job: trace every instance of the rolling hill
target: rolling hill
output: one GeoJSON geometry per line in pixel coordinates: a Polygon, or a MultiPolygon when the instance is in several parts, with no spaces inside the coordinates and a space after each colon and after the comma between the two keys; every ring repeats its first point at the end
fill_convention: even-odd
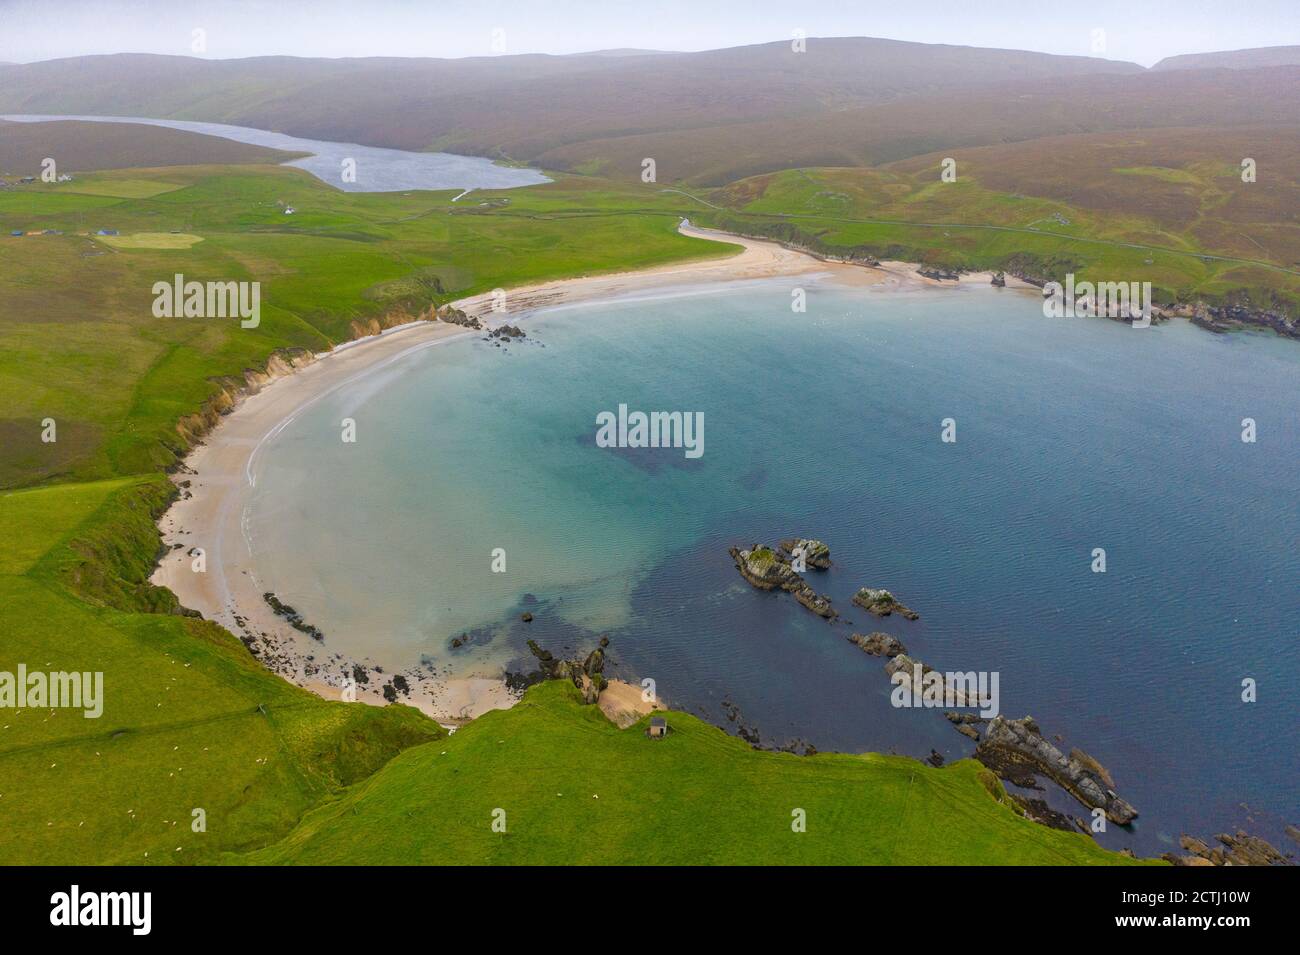
{"type": "Polygon", "coordinates": [[[1278,46],[1206,53],[1177,55],[1163,59],[1150,68],[1154,71],[1224,68],[1231,69],[1252,69],[1264,67],[1300,65],[1300,46],[1278,46]]]}
{"type": "Polygon", "coordinates": [[[300,154],[240,143],[218,137],[139,124],[80,122],[17,123],[0,121],[0,171],[24,175],[38,175],[44,157],[55,157],[60,172],[81,172],[147,166],[158,167],[180,165],[217,164],[281,163],[300,154]]]}
{"type": "Polygon", "coordinates": [[[331,60],[281,57],[217,60],[135,54],[85,57],[0,67],[0,113],[97,114],[218,121],[309,137],[409,149],[434,149],[519,160],[548,168],[636,180],[645,156],[657,159],[659,180],[712,185],[792,166],[872,166],[944,149],[1002,144],[1058,135],[1163,127],[1287,126],[1300,114],[1300,67],[1292,47],[1169,59],[1158,70],[1102,59],[862,38],[809,38],[806,53],[795,53],[786,41],[695,53],[603,52],[562,56],[524,55],[453,60],[378,58],[331,60]]]}

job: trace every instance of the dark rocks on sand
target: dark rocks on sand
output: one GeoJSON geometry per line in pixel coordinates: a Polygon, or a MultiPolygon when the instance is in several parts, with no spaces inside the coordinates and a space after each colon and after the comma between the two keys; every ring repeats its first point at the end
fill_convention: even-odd
{"type": "Polygon", "coordinates": [[[444,305],[435,310],[435,317],[439,320],[469,328],[478,329],[482,328],[480,321],[477,317],[469,316],[463,311],[450,305],[444,305]]]}
{"type": "Polygon", "coordinates": [[[991,285],[995,287],[1006,287],[1005,273],[998,271],[1000,272],[994,272],[991,278],[991,285]]]}
{"type": "Polygon", "coordinates": [[[919,614],[902,604],[888,590],[863,587],[859,589],[852,599],[855,604],[878,616],[883,617],[896,613],[908,620],[915,620],[919,618],[919,614]]]}

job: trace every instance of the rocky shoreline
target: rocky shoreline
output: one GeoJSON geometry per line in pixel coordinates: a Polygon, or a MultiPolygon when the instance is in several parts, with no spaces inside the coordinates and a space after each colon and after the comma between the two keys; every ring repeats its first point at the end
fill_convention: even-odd
{"type": "MultiPolygon", "coordinates": [[[[1111,773],[1096,759],[1077,747],[1066,753],[1045,738],[1032,716],[1019,719],[950,710],[943,714],[957,732],[976,744],[973,757],[1000,778],[1021,789],[1042,790],[1041,779],[1049,780],[1094,814],[1090,820],[1053,810],[1044,799],[1008,792],[1012,802],[1025,817],[1048,826],[1093,835],[1098,813],[1119,826],[1130,826],[1140,813],[1118,794],[1111,773]]],[[[794,567],[799,558],[803,567],[830,568],[830,548],[819,540],[791,537],[775,548],[756,544],[747,549],[732,546],[728,552],[742,578],[758,590],[790,592],[804,606],[833,623],[844,623],[830,605],[830,598],[817,594],[794,567]]],[[[980,707],[988,701],[968,693],[970,682],[961,683],[910,656],[904,643],[895,635],[877,631],[866,634],[853,631],[845,638],[866,654],[885,658],[884,670],[896,684],[910,682],[912,694],[930,692],[922,683],[929,682],[957,707],[980,707]]],[[[1165,860],[1178,865],[1288,865],[1291,860],[1264,840],[1239,831],[1234,835],[1217,835],[1222,849],[1185,835],[1181,845],[1190,855],[1165,854],[1165,860]]],[[[854,604],[882,618],[896,614],[910,621],[920,617],[886,590],[863,587],[852,598],[854,604]]],[[[741,724],[739,736],[759,746],[757,732],[741,724]]],[[[932,749],[925,762],[937,767],[944,763],[943,755],[932,749]]],[[[1300,828],[1289,830],[1300,843],[1300,828]]],[[[736,710],[727,714],[733,723],[739,714],[736,710]]],[[[805,751],[816,752],[809,743],[805,751]]]]}

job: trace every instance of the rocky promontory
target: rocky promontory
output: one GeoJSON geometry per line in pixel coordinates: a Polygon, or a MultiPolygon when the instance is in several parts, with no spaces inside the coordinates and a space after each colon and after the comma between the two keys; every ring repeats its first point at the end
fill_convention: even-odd
{"type": "Polygon", "coordinates": [[[1017,721],[996,715],[988,724],[983,739],[976,748],[976,758],[999,775],[1021,786],[1038,774],[1046,775],[1086,806],[1103,809],[1107,818],[1118,824],[1127,825],[1138,816],[1137,811],[1113,791],[1110,776],[1096,760],[1075,749],[1068,758],[1043,737],[1036,723],[1029,716],[1017,721]]]}

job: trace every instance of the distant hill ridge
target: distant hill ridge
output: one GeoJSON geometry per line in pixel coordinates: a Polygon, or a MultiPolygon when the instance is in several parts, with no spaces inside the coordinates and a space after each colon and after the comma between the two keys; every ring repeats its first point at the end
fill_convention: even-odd
{"type": "Polygon", "coordinates": [[[1221,69],[1217,56],[1232,61],[1241,75],[1225,85],[1212,69],[1184,68],[1172,57],[1154,71],[1133,63],[1089,57],[876,39],[812,37],[803,53],[793,51],[789,40],[693,53],[618,50],[556,56],[537,54],[457,59],[260,57],[225,61],[137,53],[93,56],[0,67],[0,113],[117,115],[224,122],[311,138],[417,150],[431,149],[523,161],[553,169],[590,171],[618,177],[638,176],[643,157],[657,158],[661,180],[714,183],[796,165],[874,165],[950,147],[1004,143],[1070,133],[1159,127],[1282,124],[1300,114],[1300,81],[1283,71],[1296,48],[1194,55],[1221,69]]]}
{"type": "Polygon", "coordinates": [[[1300,65],[1300,46],[1277,46],[1205,53],[1177,55],[1165,58],[1155,64],[1151,69],[1155,71],[1199,69],[1252,69],[1268,67],[1300,65]]]}

